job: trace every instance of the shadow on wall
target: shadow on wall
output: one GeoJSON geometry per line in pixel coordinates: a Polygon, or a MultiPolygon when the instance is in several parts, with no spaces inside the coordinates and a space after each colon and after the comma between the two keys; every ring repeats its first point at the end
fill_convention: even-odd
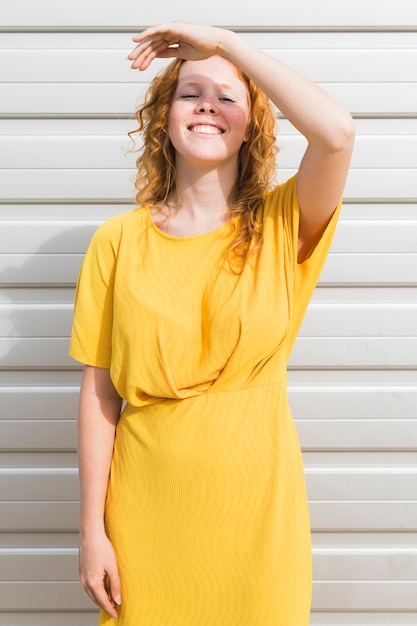
{"type": "Polygon", "coordinates": [[[92,235],[97,227],[96,223],[74,228],[66,228],[55,236],[48,239],[37,249],[28,253],[22,250],[18,241],[12,254],[3,253],[0,274],[0,370],[72,369],[79,369],[79,365],[68,356],[68,346],[71,329],[73,302],[76,282],[84,254],[92,235]]]}

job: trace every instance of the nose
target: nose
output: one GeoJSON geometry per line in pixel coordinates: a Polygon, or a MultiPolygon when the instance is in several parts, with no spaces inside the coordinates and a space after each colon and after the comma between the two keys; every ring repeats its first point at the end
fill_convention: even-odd
{"type": "Polygon", "coordinates": [[[216,114],[217,110],[217,108],[215,104],[211,100],[207,99],[204,99],[206,100],[200,102],[197,107],[197,109],[199,113],[205,113],[216,114]]]}

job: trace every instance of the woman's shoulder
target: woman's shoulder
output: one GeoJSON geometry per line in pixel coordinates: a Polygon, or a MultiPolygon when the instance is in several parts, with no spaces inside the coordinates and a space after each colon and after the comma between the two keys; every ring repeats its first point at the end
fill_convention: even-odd
{"type": "Polygon", "coordinates": [[[278,184],[270,190],[266,191],[264,197],[265,205],[275,205],[284,203],[289,203],[293,204],[296,200],[296,195],[297,173],[284,182],[278,184]]]}
{"type": "Polygon", "coordinates": [[[95,237],[103,237],[112,240],[118,239],[125,233],[131,232],[131,229],[137,229],[146,219],[146,210],[142,207],[138,207],[119,213],[108,218],[99,225],[95,233],[95,237]]]}

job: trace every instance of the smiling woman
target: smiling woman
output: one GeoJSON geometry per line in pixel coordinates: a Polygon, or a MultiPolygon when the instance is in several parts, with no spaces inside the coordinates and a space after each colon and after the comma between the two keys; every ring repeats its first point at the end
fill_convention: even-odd
{"type": "Polygon", "coordinates": [[[81,392],[79,420],[79,448],[81,491],[80,546],[81,579],[88,593],[101,609],[100,625],[142,626],[308,626],[311,591],[310,527],[302,461],[296,432],[286,397],[286,362],[333,237],[353,143],[351,116],[307,79],[223,29],[177,23],[148,28],[135,39],[137,46],[130,56],[134,68],[146,69],[155,57],[179,57],[154,80],[136,115],[144,144],[137,160],[137,209],[107,220],[94,235],[81,268],[75,304],[71,355],[86,365],[81,392]],[[296,176],[275,187],[275,116],[268,96],[306,137],[309,143],[296,176]]]}
{"type": "MultiPolygon", "coordinates": [[[[239,232],[231,245],[237,255],[243,257],[250,242],[261,238],[254,218],[263,192],[271,187],[276,172],[276,117],[273,108],[264,93],[233,64],[222,57],[216,56],[196,62],[175,61],[158,76],[151,85],[143,105],[135,112],[139,123],[138,132],[143,134],[143,148],[137,163],[138,171],[136,181],[138,204],[149,204],[156,223],[163,229],[168,229],[171,234],[198,234],[211,229],[233,217],[239,217],[241,221],[239,232]],[[205,150],[212,145],[192,141],[198,134],[191,135],[191,127],[204,121],[208,131],[227,135],[227,143],[217,141],[217,153],[205,150]],[[180,156],[175,148],[175,139],[183,143],[188,138],[195,150],[202,150],[202,160],[193,163],[182,160],[184,172],[179,172],[180,156]],[[189,207],[183,206],[180,215],[176,209],[176,202],[184,202],[182,176],[192,181],[193,172],[202,187],[190,198],[189,207]],[[222,164],[222,186],[219,200],[208,207],[200,206],[204,197],[208,198],[217,188],[218,173],[216,159],[222,164]],[[188,120],[173,121],[175,115],[188,113],[188,120]],[[187,211],[200,211],[200,215],[190,215],[184,220],[187,211]],[[233,156],[233,138],[236,143],[233,156]],[[208,196],[205,185],[210,188],[208,196]]],[[[194,187],[186,183],[189,194],[194,187]]]]}
{"type": "MultiPolygon", "coordinates": [[[[177,185],[177,194],[168,201],[168,208],[172,217],[166,227],[171,234],[175,234],[177,221],[182,235],[204,233],[207,226],[214,227],[228,220],[230,208],[229,198],[238,170],[238,157],[241,146],[247,139],[247,129],[249,121],[248,93],[243,81],[239,78],[232,64],[221,57],[215,56],[206,60],[186,62],[180,68],[177,85],[171,105],[168,118],[168,134],[175,152],[175,162],[177,185]],[[224,182],[218,204],[214,204],[212,208],[201,206],[200,193],[197,188],[188,206],[183,205],[184,197],[179,201],[178,192],[185,188],[190,188],[196,183],[212,187],[212,177],[217,177],[220,170],[224,182]],[[181,213],[177,211],[179,202],[183,203],[181,213]],[[225,189],[224,184],[229,184],[231,189],[225,189]],[[207,224],[207,214],[211,221],[207,224]],[[204,223],[200,222],[204,215],[204,223]]],[[[158,224],[162,227],[163,221],[159,220],[158,224]]]]}

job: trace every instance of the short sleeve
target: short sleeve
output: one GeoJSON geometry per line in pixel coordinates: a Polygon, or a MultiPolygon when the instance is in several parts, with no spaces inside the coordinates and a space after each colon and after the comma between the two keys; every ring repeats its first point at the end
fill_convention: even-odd
{"type": "Polygon", "coordinates": [[[297,262],[300,210],[296,187],[297,175],[295,175],[278,188],[280,199],[280,210],[283,222],[284,242],[287,253],[285,260],[291,267],[287,267],[287,272],[293,278],[289,282],[290,293],[289,298],[292,303],[292,312],[291,327],[289,339],[289,347],[292,347],[324,265],[331,245],[341,210],[342,200],[341,198],[322,234],[308,258],[301,265],[297,262]]]}
{"type": "Polygon", "coordinates": [[[72,329],[69,354],[74,359],[88,365],[105,368],[110,368],[112,347],[113,301],[114,280],[117,257],[117,232],[116,237],[110,221],[101,225],[93,236],[83,261],[79,275],[76,289],[72,329]]]}
{"type": "MultiPolygon", "coordinates": [[[[300,264],[296,264],[294,292],[294,297],[300,309],[300,313],[302,318],[318,281],[329,252],[341,211],[342,200],[340,200],[334,212],[326,226],[318,242],[306,260],[300,264]]],[[[296,227],[298,232],[299,209],[297,212],[297,223],[296,227]]]]}

